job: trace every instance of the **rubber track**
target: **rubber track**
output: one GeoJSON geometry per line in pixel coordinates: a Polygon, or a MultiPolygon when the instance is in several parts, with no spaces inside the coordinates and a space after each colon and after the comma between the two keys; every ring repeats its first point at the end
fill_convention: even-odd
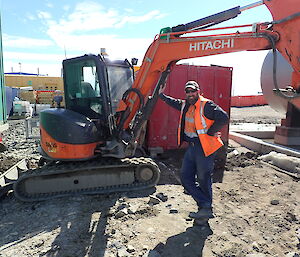
{"type": "Polygon", "coordinates": [[[121,159],[105,158],[97,160],[80,162],[65,162],[51,163],[40,168],[29,170],[14,183],[14,193],[17,198],[22,201],[29,202],[47,200],[65,196],[70,196],[86,194],[102,194],[126,191],[141,190],[155,186],[158,182],[160,175],[160,171],[156,163],[152,159],[143,157],[137,158],[129,158],[121,159]],[[132,184],[105,186],[89,188],[77,190],[68,190],[70,191],[61,190],[56,192],[32,194],[25,193],[23,184],[30,179],[42,177],[45,179],[50,175],[52,176],[56,174],[65,174],[75,172],[82,172],[86,175],[91,170],[97,169],[101,173],[101,169],[118,168],[128,168],[128,170],[136,169],[141,166],[148,167],[152,170],[154,174],[152,178],[145,182],[139,182],[135,180],[132,184]]]}

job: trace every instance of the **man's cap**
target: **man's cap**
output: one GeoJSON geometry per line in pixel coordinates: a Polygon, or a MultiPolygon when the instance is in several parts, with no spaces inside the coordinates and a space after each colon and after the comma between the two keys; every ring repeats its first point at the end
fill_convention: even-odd
{"type": "Polygon", "coordinates": [[[196,90],[200,90],[200,88],[197,82],[195,81],[188,81],[185,85],[185,89],[190,88],[196,90]]]}

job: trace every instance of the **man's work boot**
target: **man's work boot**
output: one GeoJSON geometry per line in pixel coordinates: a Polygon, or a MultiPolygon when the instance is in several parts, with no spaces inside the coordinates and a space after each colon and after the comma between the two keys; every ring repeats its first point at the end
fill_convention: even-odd
{"type": "Polygon", "coordinates": [[[194,219],[213,218],[214,218],[213,211],[212,213],[212,208],[202,208],[200,209],[196,212],[191,212],[189,213],[189,217],[194,219]]]}

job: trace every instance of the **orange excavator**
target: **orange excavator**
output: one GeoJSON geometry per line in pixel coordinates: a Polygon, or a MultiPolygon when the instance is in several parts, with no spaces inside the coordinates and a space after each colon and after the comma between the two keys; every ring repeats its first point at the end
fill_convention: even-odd
{"type": "MultiPolygon", "coordinates": [[[[34,170],[29,170],[13,184],[15,196],[22,201],[33,201],[50,199],[56,197],[78,194],[93,194],[137,190],[153,186],[158,182],[160,170],[152,159],[141,157],[135,157],[141,129],[149,117],[157,101],[160,89],[164,86],[167,78],[178,60],[241,51],[254,51],[272,49],[275,55],[278,50],[293,67],[292,84],[293,92],[287,95],[278,88],[278,94],[288,98],[293,105],[299,108],[300,66],[300,0],[264,0],[242,7],[236,7],[189,23],[162,29],[147,50],[140,69],[135,79],[133,70],[136,60],[112,61],[101,55],[85,55],[63,61],[65,108],[56,108],[45,110],[40,114],[40,127],[41,133],[40,152],[45,159],[50,160],[48,164],[34,170]],[[273,21],[232,27],[212,28],[212,26],[236,17],[244,10],[265,4],[273,16],[273,21]],[[238,30],[242,28],[249,31],[243,32],[226,33],[230,30],[238,30]]],[[[273,69],[273,82],[277,85],[276,70],[276,56],[274,56],[273,69]]]]}

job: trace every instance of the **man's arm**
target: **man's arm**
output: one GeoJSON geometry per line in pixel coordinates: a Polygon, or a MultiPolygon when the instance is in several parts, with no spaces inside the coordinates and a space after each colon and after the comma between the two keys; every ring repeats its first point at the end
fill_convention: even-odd
{"type": "Polygon", "coordinates": [[[160,94],[159,95],[160,99],[162,100],[172,107],[178,110],[182,110],[181,109],[183,103],[183,100],[179,99],[176,99],[172,97],[166,95],[162,93],[160,94]]]}
{"type": "Polygon", "coordinates": [[[229,122],[229,118],[226,112],[220,107],[211,101],[210,101],[206,103],[204,107],[204,115],[209,119],[214,121],[213,125],[211,126],[207,132],[208,135],[212,136],[216,133],[221,130],[221,128],[229,122]]]}

